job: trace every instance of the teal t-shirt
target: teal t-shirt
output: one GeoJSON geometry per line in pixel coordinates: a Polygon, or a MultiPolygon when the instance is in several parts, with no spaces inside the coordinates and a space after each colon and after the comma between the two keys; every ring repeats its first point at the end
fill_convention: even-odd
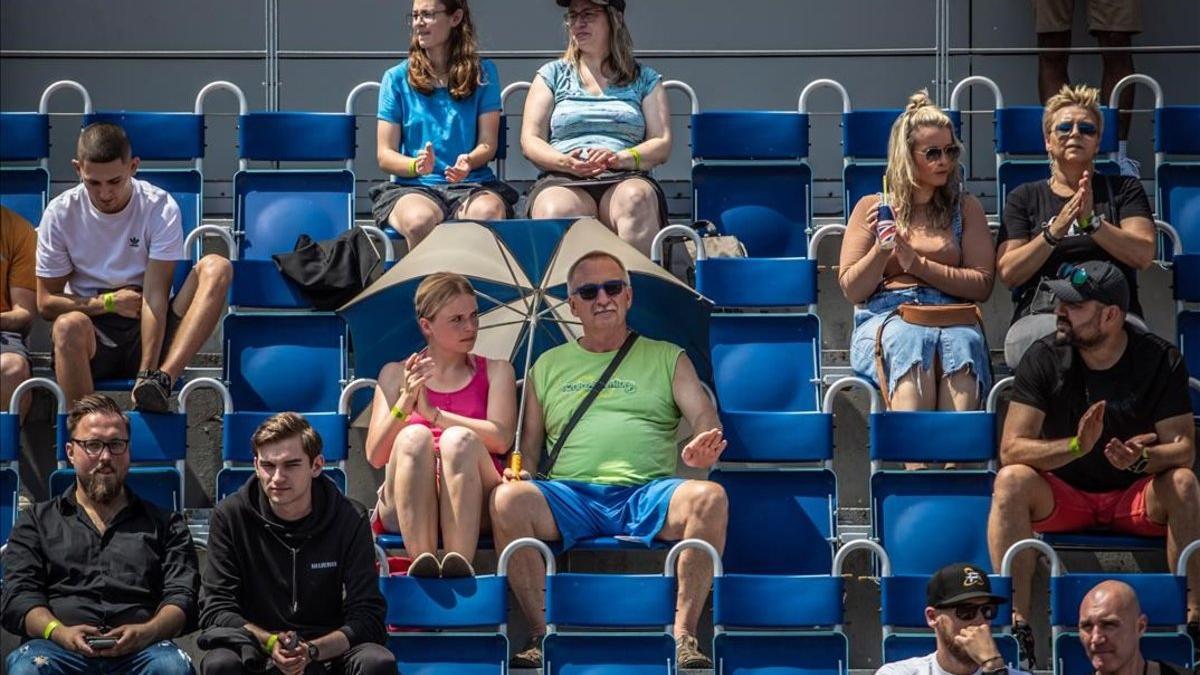
{"type": "Polygon", "coordinates": [[[597,147],[615,151],[624,150],[645,140],[647,129],[641,103],[662,79],[660,74],[647,66],[639,64],[639,73],[632,83],[621,86],[608,86],[600,96],[592,95],[583,88],[576,70],[570,62],[560,59],[542,66],[537,72],[553,93],[555,103],[550,122],[550,143],[558,152],[566,153],[578,148],[597,147]]]}
{"type": "MultiPolygon", "coordinates": [[[[407,77],[409,63],[407,59],[385,72],[380,85],[377,119],[402,126],[399,153],[414,158],[428,142],[432,142],[436,160],[431,174],[417,177],[396,177],[396,183],[434,185],[447,183],[443,171],[454,163],[459,155],[468,153],[478,145],[478,119],[482,114],[501,110],[500,83],[496,68],[490,60],[481,59],[483,81],[470,97],[456,101],[445,87],[437,88],[428,96],[410,87],[407,77]]],[[[463,182],[479,183],[495,181],[496,177],[489,165],[474,169],[463,182]]]]}
{"type": "MultiPolygon", "coordinates": [[[[681,415],[674,398],[673,379],[682,348],[667,342],[639,337],[605,387],[570,434],[551,472],[551,478],[615,485],[641,485],[655,479],[674,475],[676,466],[676,435],[681,415]]],[[[615,352],[596,353],[585,350],[575,341],[548,350],[537,361],[529,376],[543,411],[546,433],[544,453],[549,452],[579,404],[612,360],[615,352]]]]}

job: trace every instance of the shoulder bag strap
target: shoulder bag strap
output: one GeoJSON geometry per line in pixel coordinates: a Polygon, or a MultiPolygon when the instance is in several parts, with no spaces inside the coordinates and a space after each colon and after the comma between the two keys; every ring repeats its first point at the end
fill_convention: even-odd
{"type": "Polygon", "coordinates": [[[554,465],[568,437],[587,410],[602,391],[615,371],[631,349],[638,336],[637,331],[630,331],[625,340],[606,368],[577,407],[561,433],[560,433],[552,450],[537,477],[541,480],[548,480],[554,465]]]}

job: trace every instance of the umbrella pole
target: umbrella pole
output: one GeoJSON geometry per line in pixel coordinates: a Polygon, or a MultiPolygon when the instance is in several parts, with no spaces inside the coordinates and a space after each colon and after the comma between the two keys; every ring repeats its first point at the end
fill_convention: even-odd
{"type": "Polygon", "coordinates": [[[522,468],[522,453],[521,444],[526,405],[526,400],[531,384],[528,380],[528,376],[531,366],[534,342],[540,314],[536,309],[542,302],[543,291],[539,288],[535,290],[531,305],[535,309],[531,314],[531,320],[527,334],[527,340],[525,361],[522,379],[523,384],[519,403],[517,427],[514,437],[514,450],[511,463],[511,468],[519,481],[522,468]]]}

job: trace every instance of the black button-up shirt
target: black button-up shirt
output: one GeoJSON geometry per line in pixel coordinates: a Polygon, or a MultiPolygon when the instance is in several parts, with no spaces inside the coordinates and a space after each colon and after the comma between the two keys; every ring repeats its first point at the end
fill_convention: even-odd
{"type": "Polygon", "coordinates": [[[199,580],[197,557],[189,531],[181,514],[165,512],[139,498],[126,486],[127,505],[115,516],[102,536],[76,499],[74,483],[64,494],[24,510],[15,524],[3,557],[4,580],[0,611],[4,629],[25,636],[25,614],[39,606],[47,607],[65,625],[83,624],[113,627],[150,620],[162,605],[171,604],[181,608],[192,625],[195,615],[199,580]]]}

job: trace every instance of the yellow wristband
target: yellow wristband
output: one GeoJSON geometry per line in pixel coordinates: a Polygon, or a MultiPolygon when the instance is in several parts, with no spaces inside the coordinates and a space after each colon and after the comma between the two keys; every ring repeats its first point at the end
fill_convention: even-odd
{"type": "Polygon", "coordinates": [[[419,163],[417,159],[413,159],[410,168],[410,172],[413,178],[419,175],[418,170],[418,163],[419,163]]]}
{"type": "Polygon", "coordinates": [[[47,624],[43,631],[42,638],[48,641],[55,629],[62,625],[60,621],[56,620],[53,620],[47,624]]]}
{"type": "Polygon", "coordinates": [[[634,147],[628,148],[628,151],[634,160],[634,171],[640,171],[641,161],[640,152],[634,147]]]}
{"type": "Polygon", "coordinates": [[[102,301],[105,312],[110,313],[115,312],[115,293],[109,292],[102,295],[102,301]]]}
{"type": "Polygon", "coordinates": [[[391,408],[391,415],[396,419],[402,422],[406,421],[408,414],[401,408],[399,404],[397,404],[391,408]]]}
{"type": "Polygon", "coordinates": [[[1073,436],[1069,441],[1069,445],[1068,448],[1071,454],[1076,457],[1080,457],[1084,454],[1082,449],[1077,436],[1073,436]]]}
{"type": "Polygon", "coordinates": [[[272,653],[274,648],[277,643],[279,638],[278,634],[271,634],[266,641],[264,646],[265,650],[268,655],[272,653]]]}

